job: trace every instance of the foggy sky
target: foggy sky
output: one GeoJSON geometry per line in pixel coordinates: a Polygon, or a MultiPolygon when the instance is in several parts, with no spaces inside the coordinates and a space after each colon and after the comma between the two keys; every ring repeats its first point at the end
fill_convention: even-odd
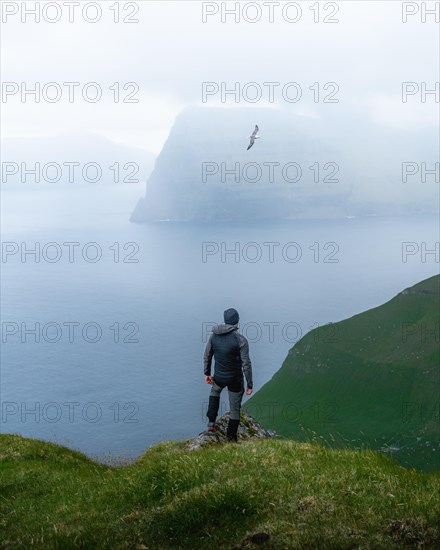
{"type": "MultiPolygon", "coordinates": [[[[426,82],[428,89],[439,79],[439,28],[431,15],[424,24],[419,13],[402,23],[402,3],[398,1],[337,1],[339,23],[313,23],[312,2],[298,2],[303,12],[297,23],[289,23],[281,17],[282,1],[275,11],[275,22],[269,23],[266,9],[260,22],[248,23],[242,18],[237,24],[230,15],[223,24],[218,13],[202,23],[202,2],[196,1],[140,1],[137,24],[114,23],[108,6],[114,2],[99,2],[103,11],[103,18],[95,24],[84,22],[78,12],[74,23],[68,23],[66,9],[60,22],[20,23],[20,13],[2,24],[1,49],[2,80],[27,84],[71,81],[83,83],[94,81],[107,88],[115,82],[136,82],[140,87],[138,104],[113,103],[110,92],[97,105],[78,100],[71,104],[64,98],[57,104],[29,101],[22,104],[16,96],[1,104],[2,137],[38,136],[72,132],[94,132],[118,142],[159,153],[177,114],[187,105],[202,103],[202,82],[225,82],[231,88],[237,81],[242,86],[248,82],[299,83],[305,93],[299,103],[286,103],[278,92],[273,107],[317,117],[334,108],[338,116],[354,121],[357,115],[367,117],[380,124],[406,129],[438,125],[439,105],[431,95],[424,104],[417,95],[402,104],[401,87],[403,81],[426,82]],[[316,83],[337,82],[340,88],[338,105],[314,103],[308,87],[316,83]]],[[[247,103],[242,99],[238,105],[230,98],[224,108],[268,106],[264,98],[257,103],[247,103]]],[[[206,106],[221,105],[218,96],[207,101],[206,106]]],[[[235,3],[226,2],[230,9],[235,3]]]]}

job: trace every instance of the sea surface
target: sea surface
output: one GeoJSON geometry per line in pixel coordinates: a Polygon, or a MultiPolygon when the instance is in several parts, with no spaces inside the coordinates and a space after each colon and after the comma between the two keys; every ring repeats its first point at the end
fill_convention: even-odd
{"type": "MultiPolygon", "coordinates": [[[[129,222],[129,216],[145,187],[124,184],[95,187],[29,186],[6,188],[2,193],[1,321],[2,325],[1,373],[1,431],[58,442],[96,457],[135,457],[157,441],[194,437],[205,428],[209,388],[203,377],[203,353],[212,324],[222,322],[223,310],[234,306],[240,313],[240,331],[249,339],[255,392],[274,375],[296,341],[311,328],[335,322],[386,302],[406,287],[438,273],[438,258],[431,251],[440,238],[438,216],[348,218],[340,220],[306,220],[237,224],[163,223],[138,225],[129,222]]],[[[223,395],[222,410],[227,410],[227,396],[223,395]]]]}

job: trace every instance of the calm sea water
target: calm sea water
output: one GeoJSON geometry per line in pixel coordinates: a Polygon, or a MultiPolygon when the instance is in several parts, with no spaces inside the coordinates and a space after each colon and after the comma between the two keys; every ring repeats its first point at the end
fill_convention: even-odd
{"type": "Polygon", "coordinates": [[[187,438],[198,434],[205,426],[209,388],[204,381],[202,356],[211,325],[222,321],[223,310],[234,306],[241,314],[241,331],[249,338],[256,391],[273,376],[296,340],[314,326],[337,321],[387,301],[404,288],[439,272],[434,254],[423,256],[422,247],[432,248],[439,235],[438,217],[344,219],[335,221],[312,220],[250,224],[162,224],[134,225],[127,219],[143,189],[141,185],[88,188],[30,187],[7,189],[2,193],[2,336],[1,371],[2,431],[54,441],[93,455],[137,456],[157,441],[187,438]],[[402,245],[406,241],[410,255],[402,262],[402,245]],[[33,248],[37,254],[20,255],[33,248]]]}

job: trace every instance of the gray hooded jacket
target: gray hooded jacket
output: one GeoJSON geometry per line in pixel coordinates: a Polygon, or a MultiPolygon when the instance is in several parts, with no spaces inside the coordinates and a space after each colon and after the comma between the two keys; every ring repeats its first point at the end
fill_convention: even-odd
{"type": "Polygon", "coordinates": [[[249,355],[249,345],[247,339],[242,335],[237,332],[237,327],[227,324],[220,324],[213,327],[212,332],[207,343],[204,355],[204,375],[210,375],[213,356],[215,360],[215,370],[214,377],[220,383],[225,384],[242,379],[244,371],[248,388],[252,389],[253,385],[252,376],[252,367],[249,355]]]}

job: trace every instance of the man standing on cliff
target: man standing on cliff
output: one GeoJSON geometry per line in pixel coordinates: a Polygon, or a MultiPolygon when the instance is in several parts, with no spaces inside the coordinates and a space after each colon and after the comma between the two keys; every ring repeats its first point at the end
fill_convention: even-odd
{"type": "Polygon", "coordinates": [[[204,355],[204,371],[206,383],[212,385],[207,413],[209,431],[216,431],[215,421],[218,413],[221,391],[227,385],[230,405],[230,416],[227,431],[227,437],[229,441],[237,441],[237,432],[240,421],[240,415],[241,403],[244,392],[244,386],[243,371],[246,377],[247,385],[246,394],[251,396],[253,387],[251,362],[249,356],[249,345],[247,339],[237,331],[239,319],[239,314],[235,309],[231,308],[224,312],[224,324],[214,326],[206,347],[204,355]],[[211,376],[211,364],[214,356],[215,362],[214,376],[211,376]]]}

